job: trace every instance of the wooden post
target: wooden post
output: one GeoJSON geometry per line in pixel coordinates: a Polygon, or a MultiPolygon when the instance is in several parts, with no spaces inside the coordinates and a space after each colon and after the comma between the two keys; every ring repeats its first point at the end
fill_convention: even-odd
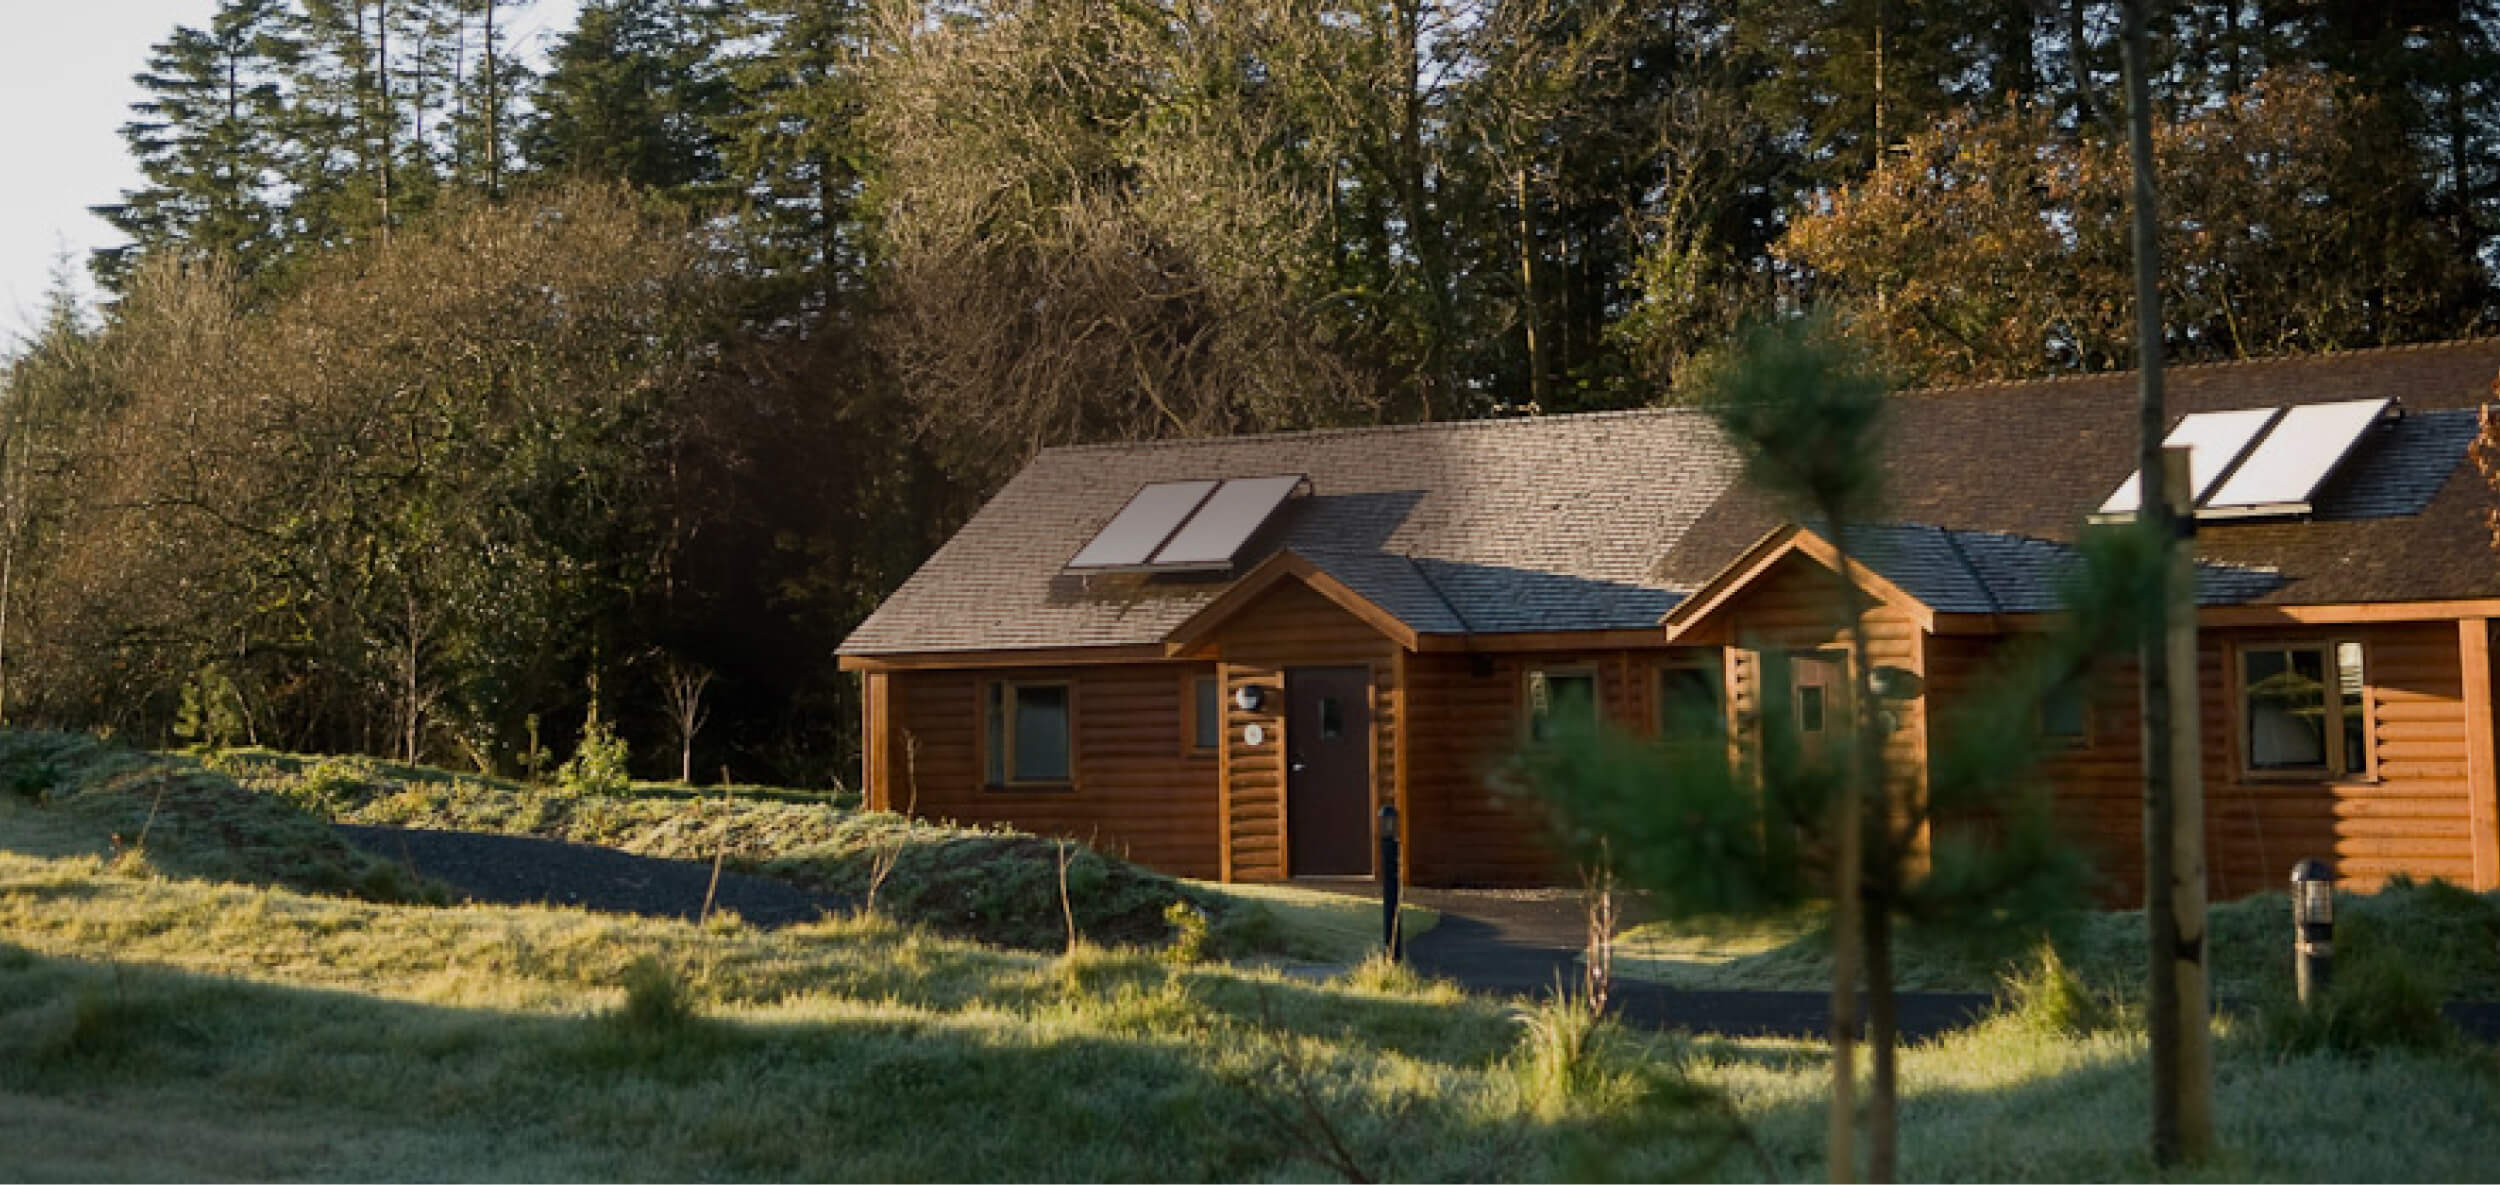
{"type": "MultiPolygon", "coordinates": [[[[2204,799],[2201,778],[2201,722],[2193,535],[2182,529],[2167,542],[2163,644],[2168,656],[2171,818],[2169,877],[2172,944],[2166,967],[2156,967],[2155,974],[2169,975],[2176,1004],[2176,1059],[2179,1155],[2190,1162],[2206,1159],[2212,1147],[2212,1075],[2207,948],[2207,884],[2204,799]]],[[[2164,448],[2166,494],[2174,522],[2193,524],[2190,448],[2164,448]]]]}
{"type": "Polygon", "coordinates": [[[890,737],[892,728],[890,674],[869,670],[862,673],[863,690],[862,699],[862,802],[868,810],[892,810],[890,737]]]}
{"type": "Polygon", "coordinates": [[[2458,623],[2467,745],[2467,787],[2473,886],[2478,892],[2500,887],[2500,784],[2495,771],[2495,723],[2489,618],[2463,618],[2458,623]]]}

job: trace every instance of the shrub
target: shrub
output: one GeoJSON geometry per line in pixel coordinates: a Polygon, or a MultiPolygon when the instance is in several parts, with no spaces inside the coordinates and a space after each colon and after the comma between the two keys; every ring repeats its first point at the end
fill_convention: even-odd
{"type": "Polygon", "coordinates": [[[2109,1003],[2068,966],[2051,943],[2043,941],[2030,961],[2013,968],[1999,978],[1998,1011],[2015,1019],[2022,1027],[2042,1034],[2058,1036],[2082,1036],[2111,1027],[2112,1013],[2109,1003]]]}
{"type": "Polygon", "coordinates": [[[1595,1054],[1608,1022],[1586,1002],[1557,991],[1525,1011],[1520,1018],[1524,1033],[1514,1064],[1529,1095],[1548,1114],[1566,1113],[1576,1101],[1585,1098],[1600,1076],[1595,1054]]]}
{"type": "Polygon", "coordinates": [[[176,736],[211,750],[224,748],[248,732],[248,720],[240,689],[219,667],[211,665],[183,685],[179,710],[173,729],[176,736]]]}
{"type": "Polygon", "coordinates": [[[1192,901],[1176,900],[1167,907],[1163,916],[1172,929],[1171,940],[1164,952],[1166,958],[1177,963],[1187,964],[1203,962],[1215,955],[1215,930],[1206,910],[1192,901]]]}
{"type": "Polygon", "coordinates": [[[614,1018],[618,1024],[629,1032],[648,1035],[668,1034],[682,1028],[696,1018],[696,1011],[686,984],[675,968],[656,955],[644,955],[627,966],[620,979],[626,997],[614,1018]]]}
{"type": "Polygon", "coordinates": [[[593,708],[587,719],[575,755],[558,770],[556,777],[558,787],[571,794],[622,796],[630,791],[630,779],[627,768],[628,749],[625,743],[593,708]]]}
{"type": "Polygon", "coordinates": [[[2258,1008],[2258,1032],[2265,1045],[2285,1054],[2324,1052],[2363,1054],[2382,1048],[2432,1050],[2448,1047],[2458,1034],[2441,1009],[2447,986],[2443,978],[2402,953],[2364,941],[2350,955],[2338,958],[2331,985],[2323,997],[2305,1008],[2287,992],[2276,990],[2258,1008]]]}

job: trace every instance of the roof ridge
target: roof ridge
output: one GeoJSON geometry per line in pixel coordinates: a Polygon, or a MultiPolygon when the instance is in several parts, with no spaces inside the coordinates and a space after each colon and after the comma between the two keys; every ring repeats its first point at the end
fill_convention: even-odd
{"type": "Polygon", "coordinates": [[[1456,431],[1538,424],[1572,424],[1606,420],[1671,419],[1706,415],[1700,409],[1689,407],[1643,407],[1586,412],[1492,417],[1300,429],[1282,431],[1124,441],[1106,441],[1048,446],[1035,455],[1172,448],[1252,440],[1260,441],[1436,431],[1456,431]]]}
{"type": "MultiPolygon", "coordinates": [[[[2302,352],[2296,351],[2185,363],[2164,363],[2164,374],[2188,371],[2205,372],[2243,368],[2313,364],[2337,364],[2355,358],[2500,346],[2500,335],[2478,335],[2445,340],[2302,352]]],[[[1910,396],[1950,396],[2000,391],[2009,388],[2071,384],[2089,381],[2118,379],[2140,373],[2139,366],[2121,369],[2073,372],[2029,377],[1979,380],[1903,389],[1896,394],[1910,396]]]]}

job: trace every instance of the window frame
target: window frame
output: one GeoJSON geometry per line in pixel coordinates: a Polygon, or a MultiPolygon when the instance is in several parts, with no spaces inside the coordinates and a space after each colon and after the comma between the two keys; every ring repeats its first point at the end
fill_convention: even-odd
{"type": "Polygon", "coordinates": [[[1652,678],[1654,699],[1651,723],[1655,737],[1662,742],[1681,742],[1711,739],[1726,742],[1734,736],[1735,728],[1730,716],[1730,682],[1727,671],[1727,655],[1723,648],[1714,647],[1693,653],[1671,653],[1655,666],[1652,678]],[[1670,727],[1670,697],[1667,693],[1667,679],[1677,672],[1698,672],[1708,679],[1716,708],[1717,736],[1708,738],[1676,735],[1670,727]]]}
{"type": "Polygon", "coordinates": [[[1077,740],[1078,689],[1074,679],[1064,678],[994,678],[981,681],[977,695],[979,767],[985,792],[1070,792],[1076,790],[1080,761],[1077,740]],[[1067,772],[1062,778],[1020,778],[1016,767],[1015,750],[1017,699],[1019,690],[1057,688],[1064,692],[1067,772]],[[998,757],[998,778],[991,777],[991,757],[998,757]],[[993,712],[1000,713],[994,746],[992,723],[993,712]]]}
{"type": "Polygon", "coordinates": [[[1220,672],[1202,674],[1195,671],[1186,671],[1179,679],[1182,727],[1179,739],[1179,752],[1184,758],[1209,759],[1223,752],[1226,732],[1227,700],[1223,677],[1220,672]],[[1213,745],[1199,745],[1199,732],[1207,721],[1199,699],[1199,689],[1202,684],[1213,684],[1216,692],[1213,707],[1214,739],[1213,745]]]}
{"type": "Polygon", "coordinates": [[[1603,680],[1598,664],[1585,662],[1529,665],[1523,668],[1518,686],[1520,698],[1519,731],[1523,743],[1537,745],[1550,744],[1550,738],[1538,736],[1538,712],[1533,686],[1542,678],[1549,686],[1549,707],[1551,681],[1557,677],[1587,679],[1590,686],[1590,722],[1592,729],[1602,728],[1605,722],[1603,680]]]}
{"type": "Polygon", "coordinates": [[[2375,784],[2381,780],[2375,688],[2370,678],[2373,659],[2366,639],[2345,635],[2323,638],[2255,638],[2233,643],[2229,668],[2233,733],[2231,746],[2240,780],[2334,784],[2375,784]],[[2305,651],[2319,655],[2325,695],[2323,714],[2334,726],[2324,729],[2325,763],[2319,766],[2261,768],[2253,765],[2249,741],[2250,717],[2248,659],[2253,653],[2305,651]],[[2345,771],[2343,718],[2346,704],[2337,652],[2345,645],[2358,646],[2361,658],[2361,684],[2358,694],[2363,752],[2360,770],[2345,771]]]}
{"type": "Polygon", "coordinates": [[[2065,751],[2094,748],[2098,722],[2095,681],[2090,671],[2081,671],[2051,685],[2033,711],[2034,733],[2043,746],[2065,751]],[[2071,734],[2052,733],[2048,728],[2049,698],[2061,693],[2072,694],[2076,699],[2078,731],[2071,734]]]}

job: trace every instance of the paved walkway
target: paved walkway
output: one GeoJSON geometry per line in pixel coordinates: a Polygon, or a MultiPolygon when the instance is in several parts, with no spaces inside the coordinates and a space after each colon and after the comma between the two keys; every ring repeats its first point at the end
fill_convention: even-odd
{"type": "Polygon", "coordinates": [[[854,904],[840,896],[810,893],[780,881],[723,870],[715,887],[710,862],[661,859],[598,846],[498,834],[339,824],[334,829],[351,843],[376,856],[402,864],[418,876],[447,885],[467,900],[497,904],[541,904],[578,907],[595,911],[696,920],[708,896],[714,908],[734,911],[748,923],[768,927],[815,920],[827,913],[848,913],[854,904]]]}
{"type": "MultiPolygon", "coordinates": [[[[1560,984],[1579,991],[1583,980],[1578,957],[1586,942],[1586,924],[1578,894],[1562,890],[1506,891],[1408,889],[1405,900],[1440,911],[1441,922],[1409,943],[1407,956],[1417,969],[1489,995],[1543,995],[1560,984]]],[[[1611,987],[1610,1004],[1625,1019],[1642,1025],[1736,1036],[1765,1035],[1822,1038],[1830,1028],[1829,994],[1821,991],[1687,991],[1620,979],[1611,987]]],[[[1895,996],[1902,1039],[1916,1040],[1965,1027],[1986,1014],[1992,1002],[1988,994],[1910,992],[1895,996]]],[[[2500,1042],[2500,1002],[2451,1002],[2445,1009],[2451,1020],[2477,1041],[2500,1042]]],[[[1347,890],[1375,894],[1369,885],[1347,890]]]]}
{"type": "MultiPolygon", "coordinates": [[[[1583,979],[1578,957],[1586,942],[1586,925],[1578,895],[1565,891],[1485,891],[1413,889],[1405,899],[1440,912],[1441,922],[1409,943],[1408,958],[1419,971],[1458,982],[1473,991],[1503,995],[1541,995],[1561,984],[1578,991],[1583,979]]],[[[1695,991],[1670,989],[1652,983],[1618,979],[1610,990],[1610,1006],[1627,1021],[1655,1028],[1676,1028],[1735,1036],[1825,1037],[1830,1029],[1829,994],[1821,991],[1695,991]]],[[[1965,993],[1906,993],[1897,997],[1900,1028],[1904,1039],[1919,1039],[1966,1026],[1987,1012],[1990,996],[1965,993]]]]}

